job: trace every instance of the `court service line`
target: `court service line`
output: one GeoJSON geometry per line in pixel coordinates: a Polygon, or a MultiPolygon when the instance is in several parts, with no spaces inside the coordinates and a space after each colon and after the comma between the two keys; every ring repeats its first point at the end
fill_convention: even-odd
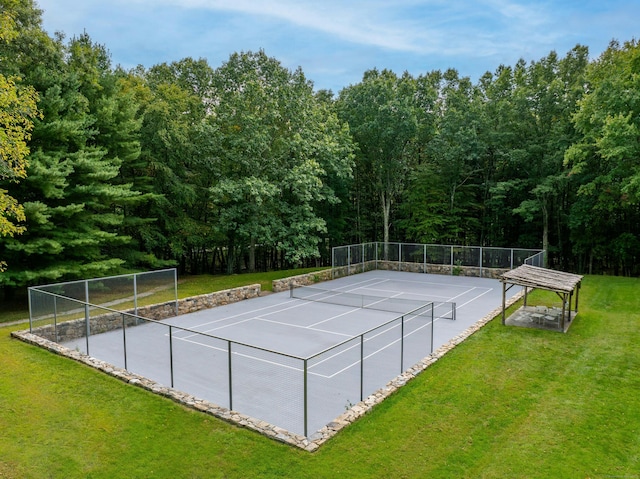
{"type": "MultiPolygon", "coordinates": [[[[448,296],[444,296],[433,294],[414,293],[404,292],[397,292],[392,290],[378,289],[371,288],[370,287],[371,291],[388,293],[396,293],[397,295],[401,295],[405,294],[407,295],[422,296],[426,298],[431,298],[429,297],[438,298],[448,298],[448,296]]],[[[409,301],[421,301],[421,299],[412,299],[409,301]]]]}
{"type": "MultiPolygon", "coordinates": [[[[308,368],[308,373],[315,376],[327,379],[331,379],[354,366],[359,364],[359,360],[329,375],[317,373],[310,370],[333,358],[337,357],[354,348],[359,347],[359,344],[350,347],[314,364],[308,368]]],[[[294,366],[292,366],[246,354],[232,351],[232,355],[246,358],[300,372],[304,369],[294,366]]],[[[207,348],[227,354],[229,350],[214,346],[208,345],[203,343],[184,338],[174,336],[175,339],[207,348]]],[[[381,352],[400,341],[400,338],[393,341],[365,356],[364,359],[368,359],[381,352]]],[[[407,337],[430,325],[430,321],[404,336],[407,337]]],[[[372,337],[365,339],[365,342],[371,341],[382,334],[382,332],[372,337]]],[[[400,325],[389,327],[385,332],[387,332],[400,325]]],[[[434,318],[434,321],[441,318],[434,318]]]]}
{"type": "MultiPolygon", "coordinates": [[[[263,307],[231,315],[218,319],[206,322],[191,326],[189,326],[189,329],[195,329],[207,326],[250,314],[253,315],[258,312],[275,308],[278,308],[289,303],[294,303],[297,301],[292,300],[288,301],[284,301],[278,304],[263,307]]],[[[354,283],[354,285],[367,283],[372,281],[381,282],[389,281],[386,279],[373,278],[354,283]]],[[[304,306],[304,303],[299,303],[289,308],[279,309],[270,314],[275,314],[288,309],[304,306]]],[[[214,329],[202,331],[204,332],[216,330],[214,329]]]]}
{"type": "MultiPolygon", "coordinates": [[[[331,320],[336,318],[329,318],[310,325],[309,324],[310,329],[313,329],[313,327],[331,320]]],[[[368,308],[365,308],[353,307],[357,309],[354,310],[349,312],[350,313],[356,311],[366,309],[368,308]]],[[[384,301],[385,298],[383,298],[378,301],[371,304],[376,304],[376,303],[384,301]]],[[[394,312],[390,312],[388,313],[392,313],[394,312]]],[[[344,313],[347,314],[349,314],[348,313],[344,313]]]]}
{"type": "MultiPolygon", "coordinates": [[[[343,350],[339,351],[316,363],[311,366],[310,369],[330,360],[338,357],[355,348],[359,348],[360,344],[358,343],[343,350]]],[[[359,364],[359,360],[335,372],[330,375],[315,373],[318,376],[328,379],[330,379],[352,367],[355,365],[359,364]]],[[[395,344],[401,340],[399,338],[385,345],[385,346],[374,351],[364,357],[367,359],[395,344]]],[[[399,324],[390,327],[386,330],[364,340],[365,343],[370,341],[391,330],[400,326],[399,324]]],[[[404,335],[405,338],[410,336],[427,327],[431,324],[430,319],[428,322],[411,332],[404,335]]],[[[434,318],[434,322],[444,318],[441,316],[434,318]]],[[[408,321],[412,321],[415,317],[408,321]]]]}
{"type": "MultiPolygon", "coordinates": [[[[206,334],[217,331],[256,319],[261,319],[255,313],[291,303],[296,303],[291,306],[277,309],[262,315],[263,316],[277,314],[296,308],[311,304],[311,302],[297,299],[295,300],[286,301],[281,304],[252,310],[244,313],[240,313],[235,315],[227,316],[224,318],[206,323],[203,323],[197,326],[190,327],[190,329],[194,329],[198,327],[206,326],[228,320],[251,314],[255,315],[239,321],[230,322],[231,323],[216,327],[203,330],[199,332],[206,334]]],[[[197,332],[192,334],[184,337],[187,337],[197,336],[197,332]]],[[[288,325],[291,323],[281,323],[288,325]]]]}
{"type": "MultiPolygon", "coordinates": [[[[347,337],[351,337],[354,335],[332,331],[315,328],[310,326],[306,326],[295,324],[281,322],[260,317],[255,317],[254,319],[270,323],[282,325],[289,327],[311,330],[336,335],[347,337]]],[[[344,315],[349,314],[354,311],[349,311],[333,317],[329,319],[335,319],[344,315]]]]}
{"type": "Polygon", "coordinates": [[[457,308],[458,309],[465,306],[470,303],[490,292],[494,289],[493,288],[489,288],[484,292],[475,297],[460,305],[457,305],[456,309],[457,308]]]}

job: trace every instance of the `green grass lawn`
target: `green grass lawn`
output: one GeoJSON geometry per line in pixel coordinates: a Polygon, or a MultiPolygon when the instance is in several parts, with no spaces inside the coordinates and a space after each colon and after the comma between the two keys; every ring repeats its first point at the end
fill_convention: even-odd
{"type": "Polygon", "coordinates": [[[370,413],[312,454],[270,440],[258,434],[187,409],[164,398],[123,383],[80,364],[10,338],[11,327],[0,328],[0,478],[387,478],[640,478],[640,279],[588,276],[580,294],[580,313],[567,334],[502,326],[498,317],[370,413]]]}

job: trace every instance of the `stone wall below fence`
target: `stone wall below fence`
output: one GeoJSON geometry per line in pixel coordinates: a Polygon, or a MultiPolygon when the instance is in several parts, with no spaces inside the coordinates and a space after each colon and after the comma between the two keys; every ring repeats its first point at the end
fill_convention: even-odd
{"type": "MultiPolygon", "coordinates": [[[[214,292],[178,300],[177,305],[178,309],[177,314],[186,314],[259,296],[261,291],[260,283],[247,286],[214,292]]],[[[56,327],[52,324],[34,328],[32,333],[53,342],[65,342],[84,337],[86,333],[86,322],[83,318],[75,320],[58,323],[56,327]]],[[[130,309],[120,312],[111,312],[91,317],[89,321],[90,335],[98,334],[123,328],[123,312],[126,328],[144,323],[144,319],[133,316],[134,310],[130,309]]],[[[176,316],[176,301],[172,301],[153,305],[139,307],[136,315],[146,319],[160,320],[176,316]]]]}
{"type": "MultiPolygon", "coordinates": [[[[461,266],[445,264],[436,264],[417,262],[409,262],[385,261],[379,260],[376,267],[372,269],[406,272],[425,273],[432,274],[451,275],[488,278],[497,279],[504,273],[510,270],[508,268],[483,268],[468,266],[461,266]]],[[[350,266],[351,274],[358,273],[362,271],[361,263],[350,266]]],[[[365,263],[366,268],[369,263],[365,263]]]]}
{"type": "Polygon", "coordinates": [[[292,283],[295,287],[304,286],[308,286],[319,282],[331,280],[332,278],[332,269],[330,269],[289,277],[281,279],[273,280],[272,287],[274,293],[286,291],[290,290],[290,286],[292,283]]]}

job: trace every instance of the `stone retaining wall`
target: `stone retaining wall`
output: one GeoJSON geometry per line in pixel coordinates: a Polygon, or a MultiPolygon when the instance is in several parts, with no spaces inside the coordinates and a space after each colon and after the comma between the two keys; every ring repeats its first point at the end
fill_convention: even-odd
{"type": "Polygon", "coordinates": [[[480,267],[450,265],[410,262],[386,261],[378,261],[377,269],[384,270],[421,273],[464,276],[475,277],[481,277],[493,279],[498,279],[501,275],[510,270],[509,268],[478,268],[480,267]]]}
{"type": "MultiPolygon", "coordinates": [[[[91,317],[89,321],[90,334],[98,334],[122,328],[123,324],[127,327],[135,326],[144,323],[143,319],[160,320],[176,316],[176,301],[172,301],[153,305],[139,307],[136,315],[145,319],[134,316],[134,308],[120,312],[107,313],[91,317]]],[[[260,284],[245,286],[177,300],[177,314],[186,314],[259,296],[261,291],[260,284]]],[[[33,333],[43,338],[56,342],[66,342],[86,336],[86,319],[75,320],[58,323],[55,328],[53,324],[33,328],[33,333]]]]}
{"type": "Polygon", "coordinates": [[[328,269],[315,272],[294,276],[282,279],[277,279],[272,282],[272,288],[273,292],[281,292],[289,290],[292,283],[295,287],[304,286],[308,286],[319,282],[331,280],[332,278],[332,269],[328,269]]]}

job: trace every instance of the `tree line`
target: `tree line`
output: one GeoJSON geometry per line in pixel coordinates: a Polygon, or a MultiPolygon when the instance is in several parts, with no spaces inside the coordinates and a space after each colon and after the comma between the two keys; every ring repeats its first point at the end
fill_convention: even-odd
{"type": "Polygon", "coordinates": [[[501,66],[474,82],[452,69],[415,76],[374,69],[365,72],[361,81],[336,93],[316,89],[300,68],[292,72],[263,51],[234,53],[217,69],[192,58],[127,71],[112,64],[107,48],[92,41],[87,32],[67,40],[61,33],[51,37],[42,29],[41,14],[33,0],[0,0],[0,156],[0,260],[4,262],[0,283],[7,288],[177,264],[184,273],[228,273],[328,263],[332,246],[374,240],[535,248],[547,249],[551,266],[588,273],[639,274],[640,189],[640,47],[635,40],[611,44],[598,59],[589,59],[588,47],[578,45],[561,58],[555,51],[540,60],[501,66]]]}

